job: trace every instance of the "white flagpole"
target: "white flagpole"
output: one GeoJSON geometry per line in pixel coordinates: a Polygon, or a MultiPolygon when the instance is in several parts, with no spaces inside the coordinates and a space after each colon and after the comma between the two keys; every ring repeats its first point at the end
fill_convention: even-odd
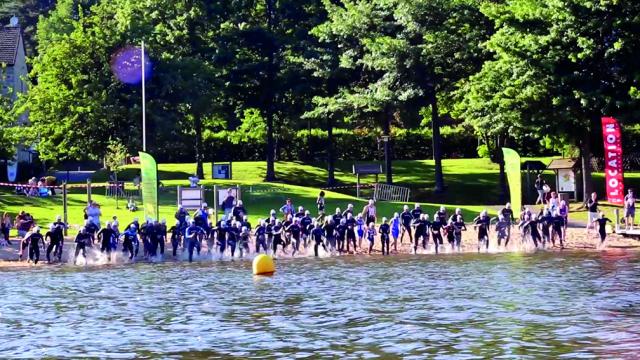
{"type": "Polygon", "coordinates": [[[143,39],[141,48],[142,64],[142,125],[143,147],[143,151],[146,152],[146,108],[145,99],[146,95],[145,84],[145,48],[144,41],[143,39]]]}

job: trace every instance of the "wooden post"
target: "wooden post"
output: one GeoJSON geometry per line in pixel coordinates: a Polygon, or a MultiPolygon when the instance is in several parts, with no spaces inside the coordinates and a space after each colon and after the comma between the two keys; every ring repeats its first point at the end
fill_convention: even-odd
{"type": "Polygon", "coordinates": [[[64,232],[64,236],[67,236],[68,234],[67,224],[68,220],[68,213],[67,192],[67,185],[66,181],[65,181],[62,186],[63,196],[63,222],[65,223],[64,232]]]}
{"type": "Polygon", "coordinates": [[[619,214],[619,210],[617,207],[615,210],[614,208],[615,220],[615,233],[619,233],[619,227],[620,221],[619,214]]]}
{"type": "Polygon", "coordinates": [[[238,200],[242,200],[241,191],[241,185],[237,184],[236,186],[237,192],[237,196],[236,203],[238,200]]]}
{"type": "Polygon", "coordinates": [[[92,194],[91,179],[87,179],[87,202],[90,203],[92,201],[91,196],[92,194]]]}
{"type": "Polygon", "coordinates": [[[182,203],[182,197],[181,190],[182,188],[179,184],[177,187],[177,206],[181,205],[182,203]]]}
{"type": "Polygon", "coordinates": [[[359,198],[360,198],[360,175],[361,174],[357,173],[357,188],[356,186],[357,192],[356,197],[359,198]]]}

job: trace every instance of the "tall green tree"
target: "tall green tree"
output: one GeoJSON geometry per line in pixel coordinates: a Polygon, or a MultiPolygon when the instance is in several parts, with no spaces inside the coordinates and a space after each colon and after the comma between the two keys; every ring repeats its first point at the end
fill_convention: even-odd
{"type": "MultiPolygon", "coordinates": [[[[436,192],[444,192],[444,181],[442,173],[439,110],[439,99],[446,98],[456,82],[477,71],[483,60],[483,52],[479,45],[488,37],[490,29],[487,19],[480,13],[477,1],[456,0],[452,1],[441,0],[403,1],[375,0],[371,1],[355,0],[337,2],[326,0],[324,3],[329,15],[328,21],[313,31],[322,41],[338,44],[340,65],[360,74],[358,80],[338,90],[330,96],[342,98],[350,108],[347,116],[356,119],[368,119],[381,127],[384,136],[390,136],[393,122],[405,126],[416,126],[419,122],[421,110],[427,107],[431,110],[433,133],[434,157],[436,164],[436,192]]],[[[387,182],[392,182],[391,171],[391,142],[385,142],[387,182]]],[[[337,101],[325,101],[326,105],[337,101]]]]}
{"type": "Polygon", "coordinates": [[[551,137],[557,141],[572,144],[579,148],[583,171],[583,190],[586,198],[592,189],[590,159],[592,151],[591,145],[598,136],[600,117],[606,115],[618,116],[622,121],[630,121],[638,116],[638,101],[630,96],[640,80],[640,73],[636,65],[640,50],[637,31],[640,26],[640,3],[623,1],[556,0],[512,0],[504,2],[487,2],[481,10],[495,23],[497,31],[487,43],[487,48],[495,54],[494,59],[484,64],[483,69],[461,88],[463,99],[458,106],[463,117],[488,134],[499,132],[503,134],[524,133],[542,138],[551,137]]]}
{"type": "Polygon", "coordinates": [[[224,82],[223,93],[229,107],[235,109],[238,118],[248,108],[259,109],[266,124],[266,181],[273,181],[276,177],[275,168],[278,134],[299,125],[296,122],[308,107],[314,92],[315,82],[312,78],[310,70],[301,65],[305,52],[312,47],[315,40],[308,32],[322,20],[319,0],[236,0],[229,4],[226,20],[220,24],[220,34],[215,41],[218,52],[215,58],[218,69],[223,69],[221,76],[224,82]]]}

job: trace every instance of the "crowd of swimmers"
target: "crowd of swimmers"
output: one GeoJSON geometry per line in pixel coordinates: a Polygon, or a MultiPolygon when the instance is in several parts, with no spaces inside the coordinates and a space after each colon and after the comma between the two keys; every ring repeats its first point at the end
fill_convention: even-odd
{"type": "MultiPolygon", "coordinates": [[[[156,259],[165,257],[165,244],[169,244],[172,258],[183,256],[190,261],[201,253],[205,243],[208,256],[244,257],[252,253],[285,254],[293,256],[308,255],[321,256],[320,248],[327,254],[372,253],[378,241],[383,255],[398,251],[398,244],[408,240],[414,254],[424,250],[438,253],[444,251],[461,252],[463,231],[468,231],[467,225],[476,231],[477,239],[477,251],[488,251],[491,236],[499,248],[508,246],[515,228],[519,232],[521,245],[530,246],[536,249],[559,245],[562,250],[565,245],[569,208],[564,201],[545,205],[537,213],[527,207],[523,207],[519,219],[515,219],[513,211],[508,203],[493,218],[484,210],[468,224],[465,220],[460,208],[449,214],[444,206],[430,216],[417,203],[411,209],[407,204],[390,218],[382,217],[379,222],[375,202],[370,199],[361,211],[356,211],[351,203],[343,211],[339,207],[332,213],[325,213],[324,193],[317,198],[317,213],[312,216],[310,211],[302,207],[295,207],[289,198],[278,211],[274,209],[254,226],[249,222],[246,209],[240,199],[219,221],[213,223],[206,203],[192,214],[179,205],[175,215],[175,222],[169,228],[165,220],[140,222],[136,219],[121,230],[117,217],[100,227],[88,219],[75,236],[74,264],[81,253],[86,260],[88,249],[93,248],[106,255],[109,262],[119,247],[125,257],[134,262],[140,255],[147,259],[156,259]]],[[[41,244],[48,262],[61,261],[67,226],[58,216],[44,235],[37,225],[23,237],[20,249],[20,260],[26,251],[34,264],[39,261],[41,244]]],[[[590,222],[600,235],[600,245],[605,244],[607,219],[599,210],[595,193],[588,204],[589,212],[599,213],[590,222]]]]}

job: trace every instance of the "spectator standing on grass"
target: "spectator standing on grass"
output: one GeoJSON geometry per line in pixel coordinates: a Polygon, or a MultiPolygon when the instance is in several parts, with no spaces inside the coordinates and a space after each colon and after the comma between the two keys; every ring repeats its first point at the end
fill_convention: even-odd
{"type": "Polygon", "coordinates": [[[323,215],[324,215],[325,209],[325,192],[321,190],[317,198],[316,203],[319,217],[323,215]]]}
{"type": "Polygon", "coordinates": [[[0,231],[3,237],[4,241],[8,245],[12,245],[11,241],[10,240],[10,229],[12,228],[12,224],[10,215],[6,212],[4,212],[0,224],[0,231]]]}
{"type": "Polygon", "coordinates": [[[87,220],[93,224],[98,228],[100,228],[100,221],[101,211],[99,206],[95,201],[91,201],[86,208],[85,211],[87,218],[87,220]]]}
{"type": "Polygon", "coordinates": [[[541,204],[546,204],[544,186],[547,184],[539,173],[534,184],[534,186],[538,194],[538,196],[536,200],[536,205],[541,204]]]}
{"type": "Polygon", "coordinates": [[[633,189],[628,189],[628,193],[624,199],[624,210],[625,226],[627,230],[633,230],[635,214],[635,204],[636,200],[633,189]]]}
{"type": "Polygon", "coordinates": [[[295,211],[295,209],[290,198],[289,197],[286,201],[286,203],[280,208],[280,212],[284,214],[283,215],[285,219],[288,218],[289,215],[293,216],[295,211]]]}
{"type": "Polygon", "coordinates": [[[600,217],[598,207],[597,193],[593,192],[588,200],[586,204],[588,212],[588,221],[586,227],[586,231],[588,236],[590,233],[590,229],[592,228],[596,230],[595,224],[600,217]]]}
{"type": "Polygon", "coordinates": [[[227,196],[226,197],[223,201],[221,206],[224,213],[227,217],[232,214],[232,210],[236,202],[236,201],[231,188],[229,188],[227,192],[227,196]]]}

